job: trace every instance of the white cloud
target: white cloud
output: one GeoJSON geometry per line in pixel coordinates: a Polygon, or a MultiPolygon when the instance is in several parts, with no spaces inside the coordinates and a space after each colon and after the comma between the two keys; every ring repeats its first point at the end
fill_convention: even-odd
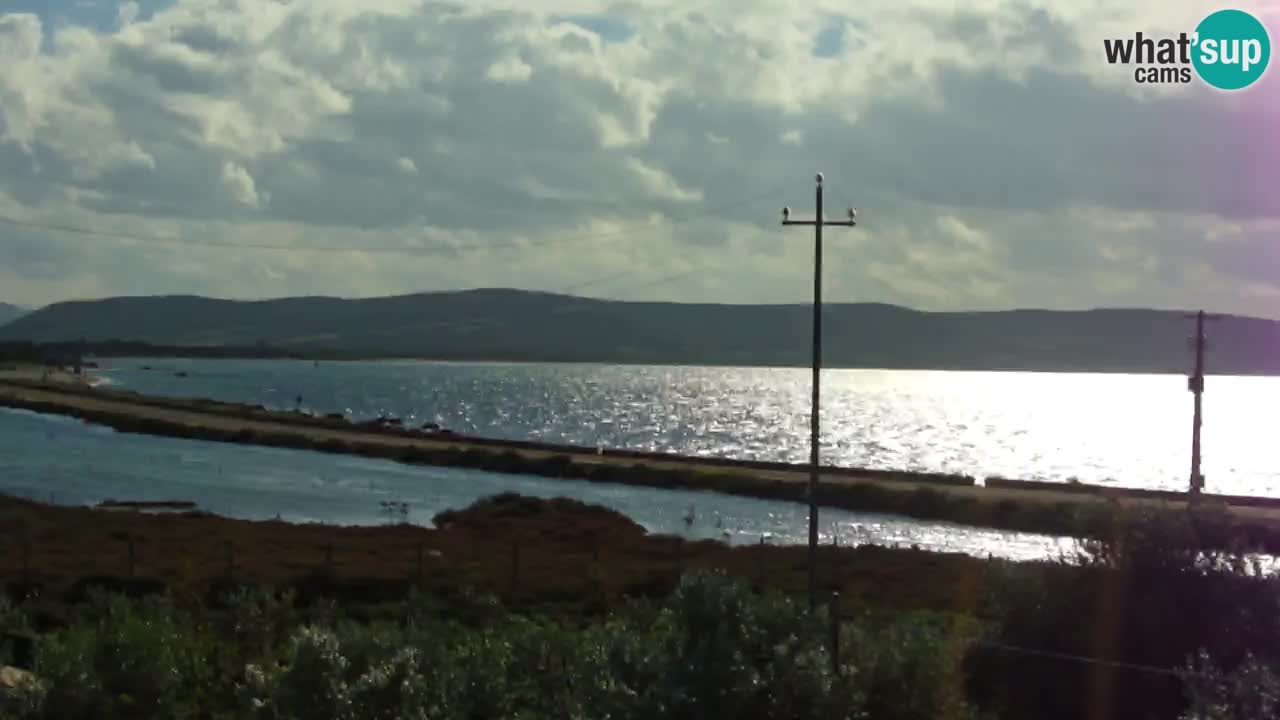
{"type": "Polygon", "coordinates": [[[117,24],[122,28],[133,24],[138,17],[140,9],[138,3],[131,0],[121,4],[117,11],[117,24]]]}
{"type": "Polygon", "coordinates": [[[809,204],[813,171],[827,171],[830,207],[866,206],[860,226],[832,241],[832,298],[898,302],[933,308],[1177,304],[1273,314],[1275,186],[1280,159],[1273,146],[1217,139],[1250,137],[1280,120],[1271,72],[1255,90],[1232,97],[1193,86],[1136,95],[1129,72],[1102,61],[1102,38],[1189,28],[1210,5],[989,0],[964,10],[938,0],[871,0],[854,15],[839,1],[650,2],[620,6],[604,0],[478,0],[461,5],[403,0],[280,2],[176,0],[152,13],[121,8],[116,28],[43,23],[34,15],[0,14],[0,212],[46,222],[212,242],[281,243],[297,250],[232,252],[31,232],[6,235],[0,250],[0,299],[37,304],[68,294],[182,289],[248,297],[268,292],[372,294],[485,284],[564,288],[629,269],[634,275],[592,292],[632,297],[768,302],[806,298],[806,247],[779,234],[776,207],[809,204]],[[595,15],[626,24],[623,38],[552,18],[595,15]],[[815,56],[816,35],[839,22],[843,41],[815,56]],[[674,258],[709,270],[648,287],[645,283],[678,271],[674,258]],[[395,254],[381,249],[426,244],[452,251],[395,254]],[[318,246],[361,248],[354,255],[306,250],[318,246]],[[1181,266],[1208,268],[1191,277],[1181,266]]]}
{"type": "Polygon", "coordinates": [[[486,72],[486,77],[494,82],[512,84],[522,84],[528,82],[533,73],[533,68],[518,57],[511,56],[495,62],[491,64],[486,72]]]}
{"type": "Polygon", "coordinates": [[[642,190],[657,199],[672,200],[684,203],[699,201],[703,196],[701,190],[688,190],[682,187],[674,177],[662,170],[646,164],[640,160],[632,158],[628,162],[628,167],[642,190]]]}
{"type": "Polygon", "coordinates": [[[223,164],[222,173],[222,182],[225,188],[236,201],[245,206],[256,209],[260,206],[260,199],[254,179],[245,168],[229,161],[223,164]]]}
{"type": "Polygon", "coordinates": [[[953,215],[942,215],[936,222],[939,229],[944,235],[966,249],[981,252],[988,252],[991,248],[992,241],[988,234],[972,227],[953,215]]]}

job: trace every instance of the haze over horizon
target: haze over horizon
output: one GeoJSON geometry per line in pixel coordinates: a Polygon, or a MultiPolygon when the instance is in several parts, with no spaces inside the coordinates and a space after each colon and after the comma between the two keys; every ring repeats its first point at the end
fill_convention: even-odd
{"type": "MultiPolygon", "coordinates": [[[[517,292],[544,293],[572,298],[630,303],[708,304],[745,306],[758,305],[810,305],[812,299],[776,302],[748,302],[731,303],[713,300],[667,300],[662,298],[614,299],[596,295],[590,292],[566,293],[553,290],[533,290],[509,287],[475,287],[443,290],[410,291],[385,295],[351,296],[320,293],[311,293],[300,295],[227,297],[216,294],[170,293],[157,295],[124,293],[119,295],[97,297],[69,298],[38,307],[22,306],[0,300],[0,306],[7,306],[23,314],[64,303],[90,303],[123,298],[197,298],[238,302],[257,303],[296,299],[369,300],[384,298],[475,292],[517,292]]],[[[844,301],[826,301],[823,305],[880,305],[927,313],[957,313],[961,314],[998,312],[1077,312],[1166,310],[1192,313],[1201,308],[1157,308],[1133,306],[1109,306],[1049,308],[1029,305],[1004,308],[951,308],[929,309],[872,300],[844,301]]],[[[1234,314],[1272,320],[1280,320],[1280,313],[1269,315],[1234,314]]],[[[1204,309],[1211,314],[1231,314],[1215,312],[1211,309],[1204,309]]]]}
{"type": "MultiPolygon", "coordinates": [[[[827,232],[825,296],[831,302],[878,302],[925,310],[1196,308],[1279,318],[1280,150],[1267,131],[1280,125],[1276,69],[1246,91],[1225,94],[1199,84],[1145,87],[1103,58],[1104,38],[1191,31],[1213,3],[991,2],[972,14],[936,0],[867,3],[854,15],[836,1],[752,0],[730,3],[485,0],[463,4],[406,0],[288,2],[155,0],[112,7],[75,0],[6,0],[0,7],[0,300],[25,306],[121,295],[186,294],[243,299],[297,296],[369,297],[481,287],[516,287],[609,299],[746,304],[804,303],[811,296],[811,233],[777,226],[782,205],[812,214],[814,171],[826,172],[829,216],[852,204],[863,209],[859,227],[827,232]]],[[[1245,6],[1278,28],[1275,3],[1245,6]]]]}

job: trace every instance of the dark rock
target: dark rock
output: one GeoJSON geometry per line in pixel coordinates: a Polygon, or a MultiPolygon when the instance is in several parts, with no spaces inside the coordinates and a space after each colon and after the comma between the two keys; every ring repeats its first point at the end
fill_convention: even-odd
{"type": "Polygon", "coordinates": [[[458,529],[485,534],[501,534],[510,537],[512,533],[523,535],[561,538],[608,537],[612,540],[644,537],[648,533],[643,527],[623,514],[609,508],[562,497],[546,499],[523,496],[515,493],[504,493],[481,499],[461,510],[447,510],[437,514],[432,522],[441,529],[453,530],[458,529]]]}

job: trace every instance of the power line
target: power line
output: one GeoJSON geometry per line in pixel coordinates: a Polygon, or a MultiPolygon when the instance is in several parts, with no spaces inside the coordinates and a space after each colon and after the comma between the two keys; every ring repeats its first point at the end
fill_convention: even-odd
{"type": "MultiPolygon", "coordinates": [[[[720,267],[720,260],[715,260],[699,264],[687,270],[674,272],[651,280],[644,281],[640,284],[631,286],[624,284],[625,290],[631,292],[667,283],[693,274],[698,272],[720,267]]],[[[621,272],[590,280],[555,291],[560,294],[571,295],[585,289],[594,287],[627,277],[639,273],[641,269],[629,269],[621,272]]],[[[574,307],[564,309],[563,313],[581,312],[581,308],[574,307]]],[[[842,224],[842,221],[828,221],[828,224],[842,224]]],[[[785,183],[778,188],[786,187],[785,183]]]]}
{"type": "Polygon", "coordinates": [[[1168,668],[1120,661],[1113,661],[1095,657],[1059,652],[1027,648],[986,640],[973,640],[973,645],[1019,654],[1080,663],[1084,664],[1128,670],[1181,678],[1190,677],[1205,677],[1199,673],[1168,668]]]}
{"type": "Polygon", "coordinates": [[[707,263],[692,268],[662,276],[656,279],[628,288],[629,291],[645,289],[670,282],[703,271],[712,265],[707,263]]]}
{"type": "MultiPolygon", "coordinates": [[[[482,250],[498,250],[527,247],[536,247],[608,239],[633,235],[658,229],[653,223],[642,223],[611,231],[554,237],[539,241],[513,241],[486,243],[417,246],[405,245],[391,246],[316,246],[187,239],[178,236],[146,235],[105,230],[99,230],[61,224],[22,220],[10,216],[0,215],[0,222],[11,226],[92,237],[174,246],[201,247],[213,247],[242,250],[321,252],[352,252],[418,255],[450,254],[465,251],[482,250]]],[[[781,185],[751,196],[705,210],[700,213],[668,219],[665,225],[669,227],[689,223],[703,216],[712,215],[750,203],[778,191],[781,185]]]]}
{"type": "Polygon", "coordinates": [[[625,278],[636,273],[636,269],[629,269],[624,271],[603,277],[594,279],[568,287],[558,291],[561,294],[572,294],[602,284],[625,278]]]}
{"type": "MultiPolygon", "coordinates": [[[[672,273],[628,287],[624,286],[625,290],[631,292],[667,283],[705,270],[709,263],[692,268],[672,273]]],[[[552,314],[563,316],[586,312],[597,307],[596,305],[587,306],[576,304],[566,304],[551,310],[552,314]]],[[[604,278],[600,280],[559,291],[559,294],[570,295],[586,286],[598,284],[623,276],[633,274],[634,270],[621,274],[604,278]]]]}

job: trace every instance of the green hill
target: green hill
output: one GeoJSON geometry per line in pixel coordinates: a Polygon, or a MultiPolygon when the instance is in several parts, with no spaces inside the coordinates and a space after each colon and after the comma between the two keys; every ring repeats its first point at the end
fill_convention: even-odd
{"type": "MultiPolygon", "coordinates": [[[[128,340],[170,346],[271,349],[274,353],[451,359],[740,365],[805,365],[809,364],[811,307],[807,305],[733,305],[606,301],[519,290],[485,289],[351,300],[326,297],[300,297],[261,301],[234,301],[191,296],[124,297],[53,304],[0,328],[0,340],[43,342],[128,340]]],[[[1193,327],[1182,312],[1120,309],[1072,311],[923,312],[884,304],[832,304],[824,308],[824,362],[830,366],[869,367],[1185,372],[1189,366],[1188,338],[1193,327]]],[[[1218,373],[1280,373],[1280,322],[1227,315],[1211,325],[1211,370],[1218,373]]]]}

